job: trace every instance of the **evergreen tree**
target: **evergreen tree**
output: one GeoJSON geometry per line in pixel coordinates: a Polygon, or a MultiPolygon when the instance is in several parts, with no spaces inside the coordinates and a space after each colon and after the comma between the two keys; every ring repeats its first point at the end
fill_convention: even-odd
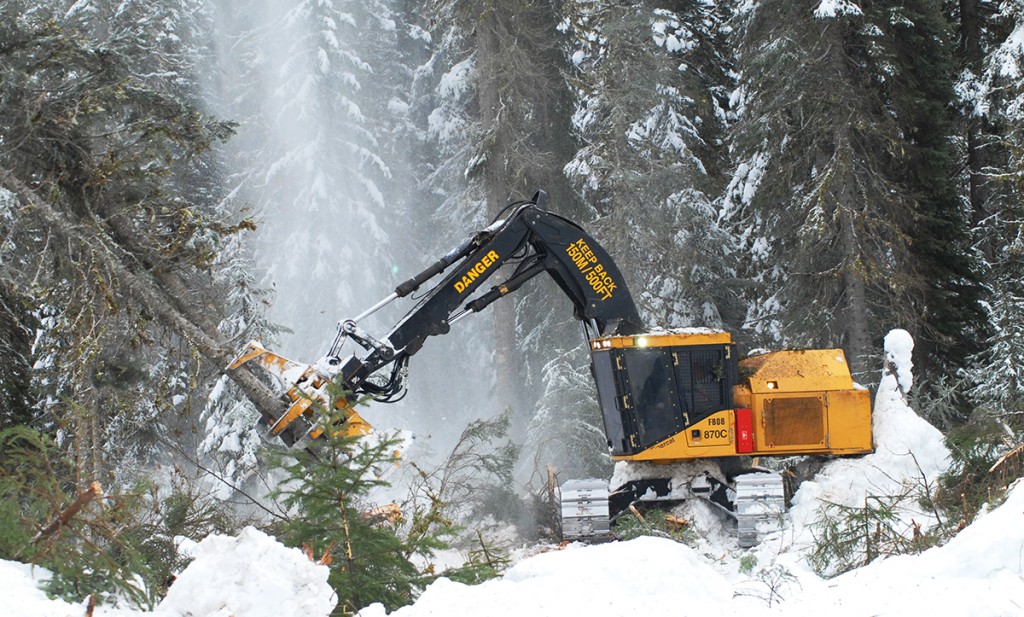
{"type": "Polygon", "coordinates": [[[294,452],[275,463],[287,476],[277,496],[293,512],[281,528],[279,537],[289,545],[305,548],[312,556],[330,567],[329,582],[339,597],[334,615],[349,615],[375,602],[380,602],[390,611],[412,602],[428,580],[427,574],[419,570],[413,560],[417,557],[429,557],[442,543],[429,532],[429,525],[403,539],[398,532],[399,519],[388,519],[390,511],[370,502],[367,498],[373,490],[387,484],[380,476],[397,463],[393,456],[396,442],[384,439],[374,440],[325,434],[315,453],[307,450],[294,452]]]}
{"type": "MultiPolygon", "coordinates": [[[[409,243],[406,257],[408,271],[417,272],[462,241],[466,235],[489,224],[488,214],[477,183],[468,178],[478,130],[473,79],[475,68],[472,31],[464,27],[466,16],[454,2],[431,2],[424,11],[418,2],[406,2],[415,6],[409,10],[420,17],[409,25],[415,35],[408,42],[415,46],[415,57],[420,63],[411,74],[409,117],[417,131],[411,155],[419,195],[417,203],[409,209],[410,220],[415,221],[414,236],[409,243]]],[[[409,387],[416,390],[416,400],[408,403],[412,423],[404,426],[442,438],[435,429],[438,409],[446,409],[445,416],[453,426],[496,413],[495,406],[490,404],[493,388],[493,375],[480,370],[489,364],[492,351],[493,328],[486,315],[476,319],[466,319],[459,323],[455,334],[425,347],[412,362],[409,387]],[[450,377],[454,375],[478,374],[479,378],[461,382],[456,395],[450,377]]],[[[437,447],[446,448],[452,444],[442,443],[437,447]]]]}
{"type": "MultiPolygon", "coordinates": [[[[571,155],[572,144],[565,131],[569,110],[565,85],[558,69],[560,58],[555,29],[558,19],[550,3],[533,0],[497,3],[485,1],[468,4],[464,7],[481,16],[474,41],[476,63],[474,77],[478,121],[470,180],[480,187],[489,218],[496,218],[510,201],[528,197],[542,187],[549,195],[549,207],[563,215],[578,219],[578,203],[572,198],[561,170],[571,155]]],[[[522,439],[537,400],[530,385],[539,383],[535,359],[547,360],[553,348],[564,346],[574,329],[564,329],[566,304],[547,280],[537,280],[524,287],[521,293],[491,306],[493,325],[495,385],[494,394],[500,409],[511,408],[513,421],[513,437],[522,439]]],[[[511,271],[498,273],[499,277],[511,276],[511,271]]]]}
{"type": "MultiPolygon", "coordinates": [[[[961,156],[965,161],[962,189],[970,205],[972,226],[981,225],[1005,203],[1008,196],[1001,183],[993,178],[993,171],[999,169],[1006,156],[1000,137],[1004,129],[1000,124],[1001,106],[987,97],[987,59],[997,45],[1006,38],[1013,26],[1013,18],[1007,19],[1007,13],[1012,12],[1014,3],[1002,3],[992,0],[961,0],[957,3],[948,3],[952,21],[958,26],[959,40],[954,56],[958,77],[954,85],[959,104],[960,115],[958,125],[963,152],[961,156]],[[999,9],[1000,3],[1006,7],[1002,13],[999,9]]],[[[993,247],[987,234],[979,234],[977,245],[987,256],[993,247]]]]}
{"type": "MultiPolygon", "coordinates": [[[[614,256],[648,324],[664,327],[699,326],[722,327],[719,303],[729,305],[727,288],[717,284],[729,272],[721,250],[726,238],[715,223],[714,198],[722,189],[724,111],[729,83],[728,64],[724,54],[725,9],[708,4],[688,5],[673,11],[648,2],[626,7],[585,1],[562,4],[563,62],[568,66],[575,113],[567,129],[581,144],[564,170],[585,205],[575,215],[614,256]]],[[[596,403],[586,350],[575,336],[555,348],[548,337],[535,337],[531,357],[537,357],[543,394],[529,432],[529,445],[566,477],[608,474],[607,444],[596,403]]],[[[563,328],[569,309],[561,306],[562,313],[551,317],[552,324],[563,328]]]]}
{"type": "Polygon", "coordinates": [[[719,307],[737,304],[720,282],[729,278],[729,267],[722,252],[726,234],[716,226],[714,201],[724,188],[725,145],[723,141],[731,78],[724,38],[729,12],[725,5],[694,3],[671,11],[654,2],[628,6],[583,1],[566,3],[562,28],[569,34],[568,59],[572,66],[575,101],[573,129],[583,145],[565,170],[589,208],[582,221],[594,220],[592,231],[605,243],[624,270],[646,320],[663,327],[723,325],[719,307]]]}
{"type": "Polygon", "coordinates": [[[2,6],[3,30],[0,66],[4,76],[0,90],[0,125],[4,147],[0,162],[0,183],[17,196],[19,206],[5,222],[5,273],[30,300],[41,317],[42,331],[37,341],[39,396],[46,402],[37,421],[55,429],[78,454],[79,472],[92,480],[105,473],[108,459],[137,458],[146,453],[146,434],[175,417],[200,371],[192,344],[202,345],[202,354],[225,354],[215,342],[216,307],[222,295],[210,278],[222,240],[238,228],[207,208],[214,195],[178,178],[202,177],[211,144],[229,134],[230,125],[209,120],[171,94],[170,87],[155,80],[137,63],[158,33],[138,32],[133,23],[85,21],[89,4],[81,3],[81,11],[53,15],[44,7],[29,9],[16,1],[2,6]]]}
{"type": "Polygon", "coordinates": [[[880,85],[891,103],[901,131],[903,162],[894,178],[915,203],[915,213],[903,230],[909,239],[910,264],[915,277],[925,282],[913,305],[918,316],[915,338],[918,350],[918,365],[925,371],[935,369],[951,374],[964,364],[965,358],[979,350],[979,344],[986,336],[985,319],[980,302],[982,295],[977,254],[973,252],[969,230],[970,206],[958,193],[954,178],[951,114],[953,103],[950,27],[941,11],[941,3],[931,0],[913,2],[879,3],[871,8],[878,12],[874,23],[890,27],[891,54],[882,57],[885,65],[892,68],[890,78],[880,85]]]}
{"type": "Polygon", "coordinates": [[[338,319],[360,312],[387,293],[391,265],[389,230],[402,223],[402,210],[388,201],[391,166],[382,156],[381,123],[403,104],[386,96],[400,87],[386,71],[376,74],[388,56],[379,50],[395,48],[395,24],[387,2],[356,2],[347,0],[284,2],[270,0],[246,3],[225,2],[216,4],[216,43],[230,47],[234,53],[224,56],[208,86],[218,114],[238,120],[238,136],[225,148],[231,175],[229,201],[254,209],[261,228],[254,250],[263,285],[274,290],[269,316],[293,332],[280,340],[280,352],[306,359],[325,351],[338,319]]]}
{"type": "Polygon", "coordinates": [[[1023,191],[1021,130],[1024,126],[1024,80],[1024,51],[1017,42],[1024,31],[1024,11],[1018,3],[1007,3],[1000,14],[990,14],[986,24],[994,39],[980,66],[979,75],[970,94],[970,111],[993,130],[988,139],[986,176],[989,199],[982,204],[984,211],[977,216],[976,239],[988,257],[987,284],[991,292],[987,306],[991,329],[991,335],[973,360],[968,374],[972,385],[972,399],[986,416],[995,417],[1019,427],[1024,395],[1024,345],[1020,330],[1021,317],[1024,313],[1024,295],[1021,257],[1024,252],[1024,238],[1021,231],[1024,223],[1024,210],[1020,207],[1023,191]]]}
{"type": "MultiPolygon", "coordinates": [[[[921,36],[938,46],[941,33],[913,23],[895,8],[876,5],[796,3],[762,3],[743,14],[739,62],[742,74],[734,143],[738,166],[722,207],[726,218],[733,223],[740,253],[750,257],[741,274],[753,283],[748,326],[763,340],[775,345],[814,346],[843,345],[857,377],[869,370],[879,336],[891,326],[902,324],[918,331],[941,328],[937,292],[971,273],[960,235],[948,237],[951,262],[931,264],[925,227],[946,220],[955,235],[958,213],[939,210],[957,205],[948,180],[950,149],[942,147],[946,127],[937,116],[913,115],[909,101],[940,95],[940,83],[918,84],[914,60],[904,58],[908,37],[921,36]],[[922,144],[927,138],[939,160],[926,163],[922,144]],[[914,136],[913,130],[936,130],[936,137],[914,136]],[[926,189],[923,169],[936,184],[926,189]],[[918,169],[917,175],[904,173],[902,169],[918,169]],[[930,121],[934,126],[913,126],[930,121]]],[[[925,107],[933,112],[949,102],[947,98],[925,107]]]]}
{"type": "Polygon", "coordinates": [[[0,430],[0,558],[38,565],[51,570],[52,576],[43,584],[49,593],[77,602],[90,595],[99,603],[131,602],[134,606],[152,608],[164,591],[176,561],[172,537],[161,533],[161,526],[147,506],[145,493],[136,486],[130,492],[107,494],[98,482],[80,491],[66,481],[76,463],[48,437],[24,425],[0,430]]]}
{"type": "Polygon", "coordinates": [[[19,424],[27,424],[31,419],[31,408],[32,398],[31,391],[32,345],[36,321],[28,310],[28,302],[5,277],[0,277],[0,429],[19,424]]]}
{"type": "MultiPolygon", "coordinates": [[[[434,216],[446,251],[459,239],[451,231],[462,233],[488,225],[513,200],[529,198],[539,188],[549,193],[549,209],[578,220],[579,207],[561,171],[570,158],[573,145],[566,128],[570,111],[567,91],[559,67],[562,60],[556,33],[557,15],[551,3],[523,0],[515,2],[432,2],[430,15],[437,28],[432,31],[433,55],[420,74],[427,89],[436,83],[437,95],[429,97],[426,137],[437,162],[425,182],[441,201],[434,216]]],[[[457,343],[460,357],[477,361],[468,363],[472,371],[483,365],[493,366],[477,399],[491,402],[481,415],[476,405],[465,407],[475,417],[511,410],[513,438],[523,439],[539,394],[540,368],[553,348],[579,343],[576,328],[566,328],[572,309],[545,277],[538,277],[519,292],[492,305],[479,324],[458,325],[472,345],[457,343]]],[[[496,283],[511,275],[511,270],[496,273],[496,283]]]]}

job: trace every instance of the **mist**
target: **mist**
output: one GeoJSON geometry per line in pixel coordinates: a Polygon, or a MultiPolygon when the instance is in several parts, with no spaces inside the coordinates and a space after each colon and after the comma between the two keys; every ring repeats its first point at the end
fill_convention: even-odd
{"type": "MultiPolygon", "coordinates": [[[[212,68],[207,78],[207,105],[214,115],[238,122],[237,135],[227,144],[230,198],[256,218],[258,228],[251,244],[261,283],[272,293],[267,318],[284,329],[267,346],[296,361],[312,362],[328,352],[339,321],[360,314],[475,230],[479,220],[465,217],[453,224],[442,223],[437,213],[450,196],[422,190],[424,173],[437,173],[436,152],[430,146],[431,121],[437,122],[435,89],[446,73],[430,54],[429,35],[413,21],[418,17],[398,13],[384,2],[321,2],[285,0],[210,0],[214,21],[212,68]]],[[[470,420],[491,417],[502,410],[491,398],[493,374],[486,366],[493,346],[489,339],[489,315],[459,323],[450,335],[433,339],[411,360],[408,397],[394,405],[372,404],[360,411],[377,428],[412,431],[419,451],[435,458],[444,455],[470,420]]],[[[383,338],[416,302],[405,297],[358,324],[376,338],[383,338]]],[[[362,351],[349,341],[342,355],[362,351]]]]}

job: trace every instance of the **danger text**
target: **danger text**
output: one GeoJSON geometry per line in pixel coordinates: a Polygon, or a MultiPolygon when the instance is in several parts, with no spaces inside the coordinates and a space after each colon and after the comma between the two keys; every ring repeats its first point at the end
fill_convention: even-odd
{"type": "Polygon", "coordinates": [[[454,283],[454,287],[457,292],[461,294],[494,263],[499,259],[499,255],[493,249],[485,255],[468,270],[459,280],[454,283]]]}

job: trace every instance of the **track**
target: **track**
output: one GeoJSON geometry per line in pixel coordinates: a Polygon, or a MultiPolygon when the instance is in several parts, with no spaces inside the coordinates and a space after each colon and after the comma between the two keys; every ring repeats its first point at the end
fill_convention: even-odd
{"type": "Polygon", "coordinates": [[[562,541],[578,541],[588,543],[598,543],[615,539],[610,525],[614,519],[632,505],[642,506],[659,504],[663,507],[692,498],[705,499],[737,521],[738,545],[742,548],[754,547],[768,534],[781,528],[785,511],[785,494],[783,478],[777,473],[758,470],[751,470],[736,476],[733,482],[727,485],[709,476],[702,476],[690,482],[689,487],[673,487],[670,479],[651,479],[631,482],[610,493],[607,481],[597,479],[569,480],[560,487],[561,495],[560,501],[562,541]]]}

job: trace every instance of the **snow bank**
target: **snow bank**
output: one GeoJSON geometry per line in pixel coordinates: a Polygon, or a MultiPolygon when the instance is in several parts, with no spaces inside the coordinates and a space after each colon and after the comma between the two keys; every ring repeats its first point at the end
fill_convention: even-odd
{"type": "MultiPolygon", "coordinates": [[[[588,546],[575,544],[524,560],[510,569],[503,578],[472,586],[441,579],[430,586],[414,605],[402,608],[390,614],[399,617],[411,617],[423,615],[485,615],[489,617],[519,617],[523,615],[563,615],[618,616],[634,614],[642,604],[642,612],[646,617],[679,616],[681,606],[687,607],[687,614],[714,613],[732,594],[731,585],[688,547],[668,540],[647,537],[625,542],[588,546]]],[[[359,617],[382,617],[388,613],[377,603],[360,612],[359,617]]]]}
{"type": "Polygon", "coordinates": [[[308,617],[327,616],[333,609],[336,602],[333,591],[327,583],[328,567],[312,563],[300,550],[283,546],[273,538],[250,526],[236,537],[210,535],[195,547],[195,559],[177,578],[155,613],[160,617],[308,617]]]}
{"type": "Polygon", "coordinates": [[[61,600],[51,600],[38,588],[38,584],[46,581],[51,576],[47,570],[20,563],[0,560],[0,594],[2,598],[0,605],[0,617],[25,617],[29,616],[66,617],[80,617],[85,614],[85,605],[68,603],[61,600]]]}
{"type": "Polygon", "coordinates": [[[798,601],[786,605],[786,614],[827,614],[837,617],[871,615],[970,615],[979,617],[1016,616],[1024,614],[1024,483],[1018,482],[1005,503],[967,528],[944,546],[931,549],[920,555],[895,557],[876,562],[807,589],[798,601]]]}
{"type": "MultiPolygon", "coordinates": [[[[743,614],[749,617],[824,614],[840,617],[927,615],[965,615],[988,617],[1024,615],[1024,482],[1014,488],[1005,504],[980,519],[945,546],[929,550],[919,555],[888,558],[830,580],[822,580],[784,560],[779,568],[768,568],[751,576],[740,574],[737,560],[725,560],[723,552],[698,551],[672,541],[650,537],[595,546],[572,545],[524,560],[509,570],[504,577],[473,587],[443,579],[431,584],[416,603],[390,613],[391,617],[420,617],[475,614],[490,617],[519,617],[523,615],[587,615],[591,617],[618,617],[639,612],[650,617],[715,614],[743,614]]],[[[377,603],[360,612],[358,617],[385,617],[387,611],[377,603]]]]}
{"type": "MultiPolygon", "coordinates": [[[[934,490],[937,479],[949,466],[949,454],[940,431],[916,414],[905,402],[904,393],[909,391],[913,383],[911,356],[913,341],[905,331],[895,330],[885,337],[885,367],[875,399],[873,414],[873,433],[876,452],[860,458],[845,458],[829,462],[812,481],[804,482],[794,496],[786,532],[766,540],[761,551],[804,551],[814,543],[813,526],[825,502],[852,507],[863,507],[868,496],[897,496],[914,489],[934,490]]],[[[914,522],[926,529],[936,522],[933,514],[911,497],[903,501],[899,515],[907,530],[914,522]]]]}
{"type": "MultiPolygon", "coordinates": [[[[167,596],[153,613],[99,605],[93,614],[98,617],[327,617],[337,602],[333,590],[327,585],[328,567],[314,564],[299,550],[285,547],[273,538],[249,526],[236,537],[213,535],[189,548],[195,559],[176,579],[167,596]]],[[[49,577],[49,572],[42,568],[0,560],[0,617],[83,617],[86,613],[86,603],[73,604],[57,599],[49,599],[37,586],[49,577]]]]}

